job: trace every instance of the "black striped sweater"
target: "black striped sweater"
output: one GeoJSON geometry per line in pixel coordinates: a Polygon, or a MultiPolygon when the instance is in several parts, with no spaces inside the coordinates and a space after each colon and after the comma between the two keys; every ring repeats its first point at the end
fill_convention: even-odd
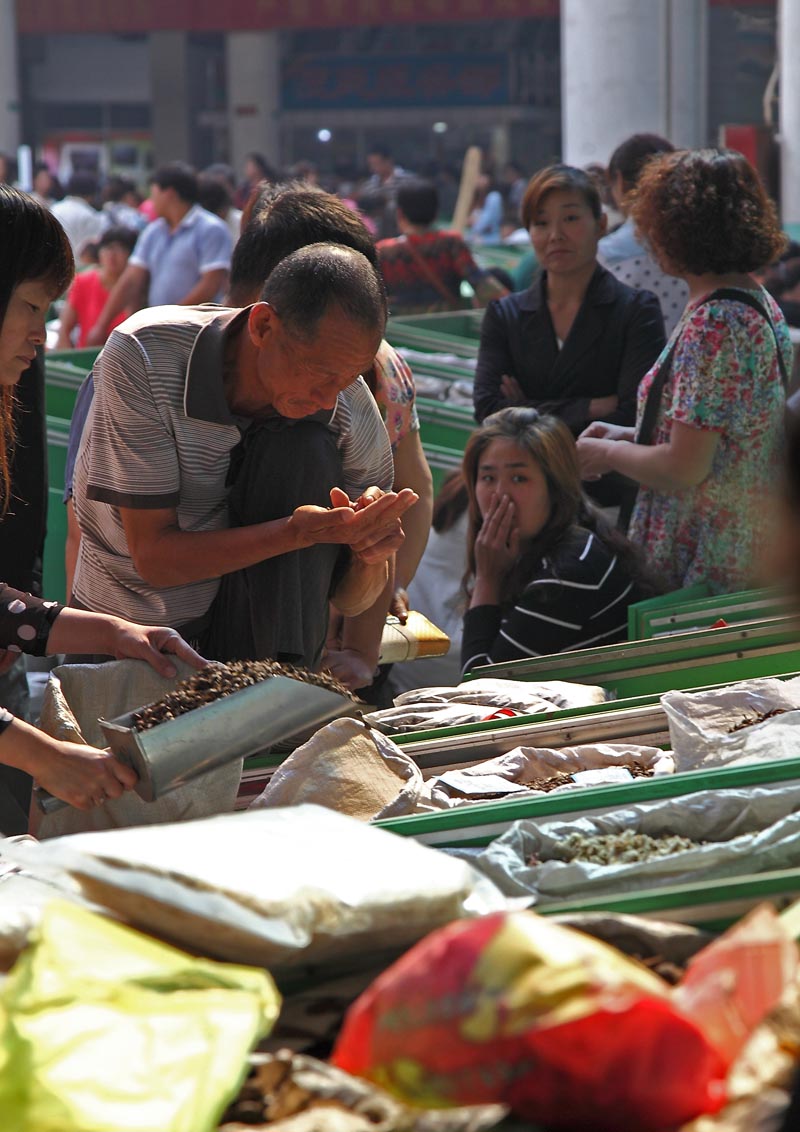
{"type": "Polygon", "coordinates": [[[616,642],[627,637],[627,606],[640,600],[644,595],[614,551],[596,535],[583,528],[574,527],[554,554],[542,559],[537,570],[513,606],[484,605],[468,610],[465,616],[462,649],[462,666],[464,671],[483,665],[592,647],[616,642]]]}

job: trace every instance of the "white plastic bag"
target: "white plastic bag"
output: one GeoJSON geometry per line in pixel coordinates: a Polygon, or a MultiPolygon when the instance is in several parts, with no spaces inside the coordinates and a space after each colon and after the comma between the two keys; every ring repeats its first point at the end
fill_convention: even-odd
{"type": "Polygon", "coordinates": [[[549,713],[569,708],[591,706],[605,701],[605,691],[600,687],[558,681],[530,682],[488,678],[464,682],[455,687],[420,688],[403,693],[395,698],[395,707],[371,713],[364,718],[371,724],[398,733],[434,728],[462,726],[487,719],[495,711],[508,709],[523,714],[549,713]]]}
{"type": "Polygon", "coordinates": [[[448,704],[461,703],[480,705],[495,709],[508,708],[528,713],[544,710],[559,710],[576,707],[591,706],[605,702],[606,694],[602,687],[559,681],[520,681],[492,678],[482,678],[463,682],[455,687],[442,687],[420,688],[403,693],[394,699],[395,706],[438,703],[448,704]]]}
{"type": "Polygon", "coordinates": [[[671,691],[659,697],[668,719],[671,743],[678,771],[774,758],[800,756],[800,694],[800,677],[786,682],[773,677],[739,682],[725,687],[698,692],[671,691]],[[787,713],[731,731],[744,720],[757,718],[776,709],[787,713]],[[778,724],[784,732],[785,744],[776,744],[778,724]]]}
{"type": "MultiPolygon", "coordinates": [[[[466,703],[449,703],[435,701],[430,703],[424,702],[376,711],[364,715],[364,719],[373,727],[384,729],[389,733],[403,733],[448,727],[459,727],[485,720],[492,713],[492,709],[485,706],[466,703]]],[[[557,710],[550,705],[549,710],[557,710]]]]}
{"type": "MultiPolygon", "coordinates": [[[[589,744],[558,749],[519,747],[495,758],[471,767],[446,772],[430,781],[430,791],[433,803],[445,808],[500,795],[542,793],[529,784],[560,774],[570,775],[587,771],[619,770],[633,782],[626,769],[636,764],[656,775],[673,773],[674,767],[672,757],[658,748],[638,746],[634,744],[589,744]]],[[[555,787],[553,793],[602,783],[584,780],[555,787]]]]}
{"type": "Polygon", "coordinates": [[[580,817],[518,821],[473,861],[509,896],[532,895],[538,903],[624,893],[633,890],[744,875],[793,866],[800,857],[800,783],[784,783],[745,790],[703,791],[674,799],[646,802],[580,817]],[[559,845],[574,832],[590,836],[619,833],[629,829],[656,838],[678,835],[695,842],[695,847],[671,855],[605,865],[583,860],[559,860],[559,845]]]}
{"type": "Polygon", "coordinates": [[[279,809],[257,810],[177,824],[84,833],[47,842],[8,846],[9,859],[42,871],[50,865],[77,876],[89,898],[110,909],[135,927],[210,957],[277,968],[367,955],[381,948],[406,948],[435,928],[461,917],[505,909],[508,901],[470,865],[415,842],[317,806],[305,805],[279,809]]]}
{"type": "Polygon", "coordinates": [[[20,866],[9,860],[7,851],[22,842],[36,844],[33,838],[24,836],[11,838],[0,838],[0,971],[9,970],[28,943],[31,934],[39,928],[45,908],[55,899],[75,903],[85,907],[91,907],[90,903],[82,896],[80,886],[76,880],[63,870],[50,868],[43,874],[33,869],[20,866]]]}

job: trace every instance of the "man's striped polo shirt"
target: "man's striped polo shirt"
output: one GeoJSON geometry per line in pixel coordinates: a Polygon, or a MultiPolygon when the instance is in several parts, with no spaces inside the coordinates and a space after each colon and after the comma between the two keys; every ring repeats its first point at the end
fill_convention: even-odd
{"type": "MultiPolygon", "coordinates": [[[[250,310],[206,306],[150,308],[134,315],[113,332],[94,366],[95,398],[75,467],[74,501],[82,534],[74,591],[77,602],[90,609],[123,616],[140,623],[181,625],[205,615],[218,589],[218,578],[161,588],[150,587],[137,573],[127,545],[119,508],[142,509],[175,508],[181,531],[211,531],[228,527],[226,479],[230,455],[248,422],[231,414],[222,389],[226,336],[250,310]]],[[[373,483],[388,491],[393,483],[393,465],[388,438],[378,408],[361,377],[339,397],[328,425],[336,434],[344,470],[342,486],[353,499],[373,483]]]]}

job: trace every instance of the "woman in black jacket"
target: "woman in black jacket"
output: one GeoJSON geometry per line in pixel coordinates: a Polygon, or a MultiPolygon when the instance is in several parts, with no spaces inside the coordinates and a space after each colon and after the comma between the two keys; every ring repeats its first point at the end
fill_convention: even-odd
{"type": "MultiPolygon", "coordinates": [[[[617,280],[597,262],[597,244],[607,225],[597,190],[584,172],[570,166],[554,165],[533,177],[523,198],[522,215],[543,271],[528,290],[489,303],[484,319],[474,389],[475,416],[478,421],[506,406],[529,405],[563,420],[576,436],[595,419],[633,425],[636,414],[636,395],[639,382],[657,358],[666,340],[659,300],[648,291],[635,291],[617,280]]],[[[601,502],[617,503],[618,489],[595,494],[601,502]]]]}

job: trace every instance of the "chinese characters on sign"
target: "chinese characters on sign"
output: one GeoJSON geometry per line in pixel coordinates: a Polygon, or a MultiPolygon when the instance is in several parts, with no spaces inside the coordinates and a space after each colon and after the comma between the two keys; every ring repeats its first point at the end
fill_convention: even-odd
{"type": "Polygon", "coordinates": [[[283,74],[282,102],[285,109],[339,108],[482,105],[503,105],[509,98],[509,63],[505,53],[458,54],[460,55],[345,56],[306,57],[287,61],[283,74]]]}

